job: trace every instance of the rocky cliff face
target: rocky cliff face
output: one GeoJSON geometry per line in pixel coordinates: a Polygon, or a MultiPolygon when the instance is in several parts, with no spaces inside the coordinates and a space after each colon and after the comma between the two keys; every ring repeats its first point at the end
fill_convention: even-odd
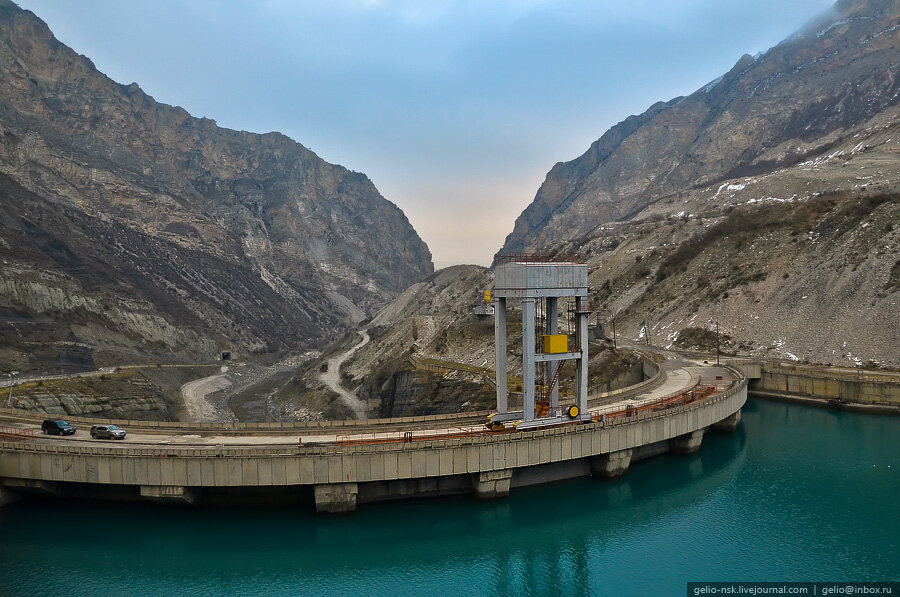
{"type": "Polygon", "coordinates": [[[862,144],[854,138],[827,155],[795,167],[719,183],[662,200],[626,221],[605,224],[576,243],[564,243],[560,250],[588,254],[589,278],[602,318],[615,319],[620,340],[646,342],[648,335],[654,345],[678,348],[700,328],[711,332],[719,321],[721,334],[732,337],[725,349],[745,355],[836,364],[843,366],[900,366],[900,221],[900,173],[884,168],[900,158],[900,123],[876,123],[862,144]]]}
{"type": "Polygon", "coordinates": [[[631,116],[608,131],[579,158],[553,167],[531,205],[520,215],[501,252],[540,251],[583,236],[605,222],[626,219],[665,196],[741,176],[760,174],[803,162],[820,155],[856,134],[862,125],[900,102],[900,83],[896,80],[900,61],[900,3],[896,0],[842,0],[827,14],[761,56],[743,56],[728,73],[689,96],[658,103],[639,116],[631,116]]]}
{"type": "Polygon", "coordinates": [[[502,252],[579,253],[588,258],[590,281],[603,317],[616,320],[619,334],[630,340],[676,347],[680,336],[712,327],[715,320],[733,340],[732,348],[744,354],[848,365],[900,365],[900,164],[900,1],[840,1],[831,12],[761,56],[742,58],[730,72],[690,96],[658,104],[612,128],[580,158],[554,167],[531,205],[521,215],[502,252]]]}
{"type": "MultiPolygon", "coordinates": [[[[6,0],[0,0],[0,255],[4,260],[0,284],[0,307],[22,320],[66,328],[85,342],[102,345],[121,354],[143,351],[200,355],[226,345],[245,352],[284,349],[348,328],[412,283],[433,272],[430,253],[399,208],[383,198],[366,176],[326,162],[304,147],[279,133],[257,134],[220,128],[212,120],[192,117],[184,109],[157,103],[135,84],[120,85],[98,72],[90,61],[57,41],[42,20],[6,0]]],[[[29,341],[25,322],[18,339],[23,348],[29,341]]],[[[25,359],[25,348],[8,359],[25,359]]]]}
{"type": "Polygon", "coordinates": [[[23,383],[13,389],[11,402],[16,408],[47,413],[52,415],[145,420],[172,420],[178,408],[176,398],[180,384],[194,376],[202,375],[211,371],[210,367],[164,368],[149,367],[144,369],[132,369],[64,379],[48,379],[23,383]]]}

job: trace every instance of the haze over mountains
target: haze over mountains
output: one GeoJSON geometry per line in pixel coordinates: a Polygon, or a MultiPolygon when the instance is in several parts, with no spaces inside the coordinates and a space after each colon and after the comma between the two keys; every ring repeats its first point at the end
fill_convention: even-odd
{"type": "Polygon", "coordinates": [[[96,70],[91,62],[57,41],[42,20],[6,0],[0,0],[0,249],[4,267],[0,282],[0,312],[12,324],[4,327],[1,361],[22,370],[74,354],[102,350],[115,362],[139,358],[144,352],[206,359],[218,349],[232,348],[245,353],[300,347],[348,328],[412,283],[433,271],[430,253],[399,208],[382,197],[366,176],[323,161],[305,147],[278,133],[256,134],[219,128],[212,120],[192,117],[180,108],[157,103],[135,84],[121,86],[96,70]]]}

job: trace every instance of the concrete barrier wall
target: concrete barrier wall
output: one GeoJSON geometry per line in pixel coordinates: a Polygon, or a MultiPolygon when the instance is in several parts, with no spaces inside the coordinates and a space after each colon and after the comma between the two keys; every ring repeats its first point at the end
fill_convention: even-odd
{"type": "Polygon", "coordinates": [[[761,377],[763,366],[762,361],[754,359],[738,358],[730,358],[720,359],[724,363],[740,370],[748,379],[755,380],[761,377]]]}
{"type": "Polygon", "coordinates": [[[17,480],[149,486],[212,487],[317,485],[416,479],[509,470],[583,458],[634,448],[701,430],[736,413],[746,401],[746,381],[734,388],[698,403],[660,411],[642,411],[632,417],[585,424],[574,424],[543,430],[402,443],[312,446],[253,446],[222,448],[160,446],[152,448],[99,447],[70,444],[0,443],[0,476],[4,481],[17,480]]]}
{"type": "Polygon", "coordinates": [[[785,372],[798,373],[814,377],[838,378],[850,381],[871,381],[900,384],[900,372],[881,370],[864,369],[857,367],[826,366],[806,365],[794,362],[787,362],[775,360],[761,361],[763,369],[772,372],[785,372]]]}
{"type": "Polygon", "coordinates": [[[47,418],[62,418],[79,427],[88,427],[100,421],[117,425],[130,430],[186,432],[203,434],[226,435],[230,433],[245,435],[250,434],[285,434],[322,431],[334,433],[345,430],[349,433],[357,433],[373,427],[379,430],[402,429],[415,429],[449,423],[464,424],[481,424],[492,411],[476,411],[469,413],[458,413],[359,420],[352,419],[344,420],[299,422],[219,423],[130,420],[50,415],[45,413],[8,408],[0,408],[0,420],[22,422],[39,423],[47,418]]]}
{"type": "Polygon", "coordinates": [[[588,393],[589,401],[614,397],[623,397],[627,395],[637,395],[655,387],[663,381],[659,366],[652,361],[646,358],[642,358],[642,364],[640,370],[643,381],[630,385],[623,386],[609,391],[602,391],[604,386],[591,389],[588,393]]]}
{"type": "Polygon", "coordinates": [[[751,382],[750,390],[828,399],[835,399],[864,404],[877,404],[900,405],[900,383],[886,379],[882,381],[850,379],[807,371],[763,370],[760,379],[751,382]]]}
{"type": "Polygon", "coordinates": [[[634,387],[647,380],[649,376],[645,375],[645,360],[643,359],[639,362],[633,363],[628,369],[614,376],[606,383],[589,388],[589,397],[594,397],[606,393],[630,387],[634,387]]]}
{"type": "Polygon", "coordinates": [[[659,374],[660,368],[658,364],[651,360],[646,358],[642,358],[642,363],[644,379],[649,380],[653,378],[659,374]]]}

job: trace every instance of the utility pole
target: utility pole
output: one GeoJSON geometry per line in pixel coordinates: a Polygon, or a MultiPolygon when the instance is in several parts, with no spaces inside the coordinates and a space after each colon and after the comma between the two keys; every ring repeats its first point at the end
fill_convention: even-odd
{"type": "Polygon", "coordinates": [[[614,350],[617,350],[616,329],[615,326],[615,319],[613,318],[612,322],[613,340],[614,350]]]}
{"type": "Polygon", "coordinates": [[[7,400],[5,405],[7,408],[11,404],[13,388],[15,384],[15,376],[18,375],[18,371],[10,371],[9,374],[10,381],[9,392],[7,400]]]}

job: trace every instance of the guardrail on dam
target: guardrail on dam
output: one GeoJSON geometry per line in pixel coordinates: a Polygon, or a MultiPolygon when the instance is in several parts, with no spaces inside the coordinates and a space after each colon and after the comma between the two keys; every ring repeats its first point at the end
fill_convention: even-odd
{"type": "Polygon", "coordinates": [[[101,494],[116,490],[117,496],[191,502],[219,498],[243,491],[271,491],[293,499],[312,498],[318,511],[339,512],[353,511],[359,503],[396,498],[471,493],[485,499],[506,496],[511,488],[591,474],[606,477],[624,474],[632,461],[669,451],[688,453],[698,450],[706,429],[734,430],[747,397],[747,382],[741,376],[731,388],[686,404],[651,404],[597,420],[526,431],[461,434],[393,441],[333,441],[311,445],[303,444],[204,445],[140,444],[100,445],[74,442],[0,441],[0,502],[20,491],[41,491],[60,495],[101,494]]]}

